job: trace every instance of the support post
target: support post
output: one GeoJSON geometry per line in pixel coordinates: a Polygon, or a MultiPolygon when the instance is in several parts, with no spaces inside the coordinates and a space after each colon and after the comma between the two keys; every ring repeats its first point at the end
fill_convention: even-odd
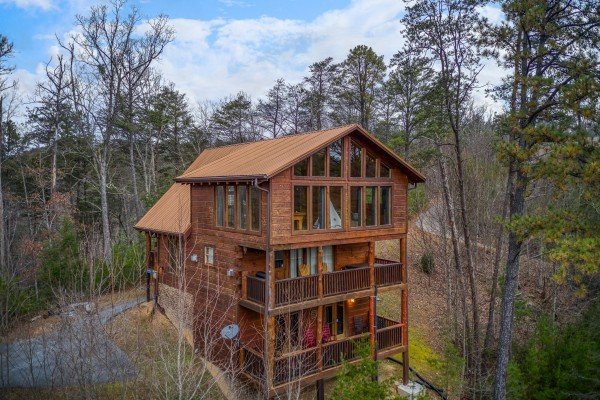
{"type": "Polygon", "coordinates": [[[274,367],[275,343],[275,317],[267,316],[267,325],[268,333],[267,348],[265,349],[266,361],[265,365],[266,371],[265,375],[266,379],[266,396],[268,399],[273,387],[274,367]]]}
{"type": "Polygon", "coordinates": [[[241,297],[242,299],[247,300],[248,296],[247,295],[247,271],[242,271],[241,276],[241,297]]]}
{"type": "Polygon", "coordinates": [[[408,296],[407,273],[407,239],[405,235],[399,239],[400,251],[400,256],[402,276],[401,303],[401,323],[403,324],[402,333],[402,343],[405,349],[402,354],[403,362],[403,383],[408,385],[409,377],[409,364],[408,341],[408,296]]]}
{"type": "Polygon", "coordinates": [[[148,271],[149,268],[151,268],[150,262],[151,260],[151,237],[149,232],[145,232],[146,246],[146,281],[146,300],[148,303],[151,299],[150,284],[150,274],[148,271]]]}
{"type": "Polygon", "coordinates": [[[370,335],[371,355],[374,360],[377,360],[376,347],[376,334],[377,330],[376,321],[377,321],[376,314],[376,304],[375,281],[375,272],[374,268],[375,252],[375,242],[370,240],[369,244],[368,259],[369,273],[370,285],[372,292],[370,300],[369,316],[370,320],[370,335]]]}
{"type": "MultiPolygon", "coordinates": [[[[323,306],[319,305],[317,308],[316,334],[317,346],[317,365],[318,371],[321,371],[323,367],[322,337],[323,329],[323,306]]],[[[317,256],[318,289],[318,298],[321,299],[323,298],[323,250],[322,246],[319,246],[317,256]]],[[[319,384],[317,381],[317,393],[319,389],[319,384]]]]}
{"type": "Polygon", "coordinates": [[[316,388],[317,396],[317,400],[325,400],[324,391],[324,380],[322,379],[320,379],[316,381],[316,388]]]}

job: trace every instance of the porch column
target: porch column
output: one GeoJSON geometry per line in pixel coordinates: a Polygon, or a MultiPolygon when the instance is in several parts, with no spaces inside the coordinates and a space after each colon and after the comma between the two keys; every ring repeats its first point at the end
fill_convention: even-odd
{"type": "Polygon", "coordinates": [[[409,380],[409,365],[408,342],[408,296],[407,273],[407,240],[406,235],[399,238],[401,269],[402,276],[401,303],[401,323],[403,324],[402,335],[402,343],[405,349],[402,354],[403,362],[403,383],[407,384],[409,380]]]}
{"type": "MultiPolygon", "coordinates": [[[[317,346],[317,365],[318,371],[321,371],[323,366],[322,340],[323,324],[323,306],[319,305],[317,308],[316,334],[317,346]]],[[[317,255],[318,291],[318,298],[321,299],[323,298],[323,250],[322,246],[319,246],[317,255]]]]}
{"type": "Polygon", "coordinates": [[[150,257],[151,247],[151,237],[149,232],[145,232],[146,246],[146,256],[145,260],[146,270],[146,300],[148,303],[151,299],[150,284],[150,274],[148,273],[148,269],[151,268],[150,262],[151,256],[150,257]]]}
{"type": "Polygon", "coordinates": [[[268,306],[265,312],[267,312],[275,307],[275,268],[274,251],[270,249],[269,253],[269,257],[268,270],[266,271],[268,275],[268,285],[267,292],[268,306]]]}
{"type": "Polygon", "coordinates": [[[371,355],[376,361],[376,320],[377,322],[376,313],[376,306],[375,269],[374,265],[375,257],[375,241],[369,241],[368,259],[370,286],[372,293],[370,300],[369,315],[370,337],[371,355]]]}
{"type": "Polygon", "coordinates": [[[268,400],[272,387],[273,389],[274,366],[275,344],[275,317],[270,316],[266,316],[267,320],[267,338],[266,342],[267,346],[265,350],[266,359],[265,360],[265,389],[266,397],[268,400]]]}

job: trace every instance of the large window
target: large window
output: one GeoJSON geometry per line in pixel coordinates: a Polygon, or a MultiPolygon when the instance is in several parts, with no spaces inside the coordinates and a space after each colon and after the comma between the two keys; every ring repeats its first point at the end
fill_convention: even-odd
{"type": "Polygon", "coordinates": [[[295,176],[308,176],[308,168],[309,162],[308,164],[309,159],[308,158],[299,162],[294,166],[293,171],[295,176]]]}
{"type": "Polygon", "coordinates": [[[353,142],[351,142],[350,151],[350,177],[362,177],[362,148],[353,142]]]}
{"type": "Polygon", "coordinates": [[[380,163],[380,171],[379,176],[383,178],[387,178],[391,177],[391,172],[388,166],[382,163],[380,163]]]}
{"type": "Polygon", "coordinates": [[[329,222],[328,229],[342,229],[342,186],[330,186],[329,189],[329,222]]]}
{"type": "Polygon", "coordinates": [[[329,177],[342,177],[342,141],[341,139],[329,145],[329,177]]]}
{"type": "Polygon", "coordinates": [[[326,149],[322,149],[312,155],[312,176],[325,176],[325,167],[326,153],[326,149]]]}
{"type": "Polygon", "coordinates": [[[260,201],[261,199],[260,190],[254,187],[251,187],[251,202],[250,209],[251,229],[255,231],[260,231],[260,211],[261,205],[260,201]]]}
{"type": "Polygon", "coordinates": [[[312,225],[312,229],[325,229],[325,210],[326,190],[326,186],[312,186],[312,217],[311,221],[312,225]]]}
{"type": "Polygon", "coordinates": [[[391,223],[391,187],[387,186],[380,187],[379,204],[379,225],[387,225],[391,223]]]}
{"type": "Polygon", "coordinates": [[[371,178],[377,177],[376,176],[376,158],[370,154],[368,153],[367,152],[366,158],[366,162],[365,173],[366,177],[371,178]]]}
{"type": "Polygon", "coordinates": [[[365,226],[372,226],[377,224],[377,219],[376,196],[376,187],[370,186],[366,187],[365,196],[365,226]]]}
{"type": "Polygon", "coordinates": [[[238,213],[239,229],[247,229],[248,223],[248,195],[246,186],[242,185],[243,186],[238,186],[238,192],[237,196],[238,204],[237,211],[238,209],[238,213]]]}
{"type": "Polygon", "coordinates": [[[308,225],[307,219],[308,217],[308,186],[294,186],[294,209],[293,224],[294,230],[306,230],[308,225]]]}
{"type": "Polygon", "coordinates": [[[260,231],[260,194],[259,190],[253,187],[245,185],[232,185],[222,186],[220,185],[215,187],[215,203],[216,210],[215,225],[219,227],[224,227],[236,229],[246,230],[250,229],[256,231],[260,231]]]}
{"type": "Polygon", "coordinates": [[[351,187],[350,206],[350,215],[351,219],[350,223],[351,227],[357,227],[362,226],[362,187],[351,187]]]}
{"type": "Polygon", "coordinates": [[[226,198],[227,204],[227,227],[231,228],[235,228],[235,186],[229,185],[227,188],[227,194],[226,198]]]}
{"type": "Polygon", "coordinates": [[[217,186],[216,189],[216,194],[215,198],[216,206],[216,225],[221,227],[224,226],[224,187],[222,186],[217,186]]]}

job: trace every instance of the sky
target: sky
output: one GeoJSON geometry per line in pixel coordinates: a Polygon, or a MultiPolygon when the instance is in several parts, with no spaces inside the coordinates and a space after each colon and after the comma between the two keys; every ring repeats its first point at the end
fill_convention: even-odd
{"type": "MultiPolygon", "coordinates": [[[[172,82],[193,101],[216,100],[243,90],[255,98],[263,96],[279,77],[294,84],[307,74],[309,65],[330,56],[337,62],[342,61],[351,48],[359,44],[369,45],[387,60],[404,44],[399,21],[403,14],[405,3],[397,0],[211,0],[180,1],[132,0],[144,17],[151,18],[164,14],[168,16],[175,31],[176,38],[166,49],[157,66],[167,80],[172,82]]],[[[89,7],[98,1],[72,0],[0,0],[0,31],[14,43],[16,54],[12,61],[16,68],[15,74],[23,93],[31,93],[37,81],[42,78],[44,64],[58,51],[57,37],[62,38],[74,28],[75,14],[86,14],[89,7]]],[[[493,111],[498,107],[485,94],[485,86],[497,83],[502,73],[493,63],[489,63],[479,76],[483,86],[476,95],[476,103],[488,105],[493,111]]],[[[501,15],[497,9],[487,7],[480,12],[496,21],[501,15]]]]}

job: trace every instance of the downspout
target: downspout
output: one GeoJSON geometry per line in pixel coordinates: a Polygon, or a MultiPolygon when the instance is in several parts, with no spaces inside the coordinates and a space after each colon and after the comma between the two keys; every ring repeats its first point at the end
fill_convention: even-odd
{"type": "MultiPolygon", "coordinates": [[[[269,187],[268,189],[260,188],[257,177],[253,182],[253,187],[266,193],[267,197],[266,218],[266,230],[265,234],[266,238],[265,247],[266,254],[265,265],[265,293],[264,316],[264,340],[263,355],[264,359],[263,361],[265,368],[265,378],[268,377],[267,370],[269,367],[269,356],[268,352],[269,344],[268,329],[269,309],[271,293],[270,292],[270,247],[271,225],[270,215],[271,203],[270,190],[271,184],[270,180],[268,181],[269,187]]],[[[268,397],[270,385],[267,378],[266,381],[266,396],[268,397]]]]}

